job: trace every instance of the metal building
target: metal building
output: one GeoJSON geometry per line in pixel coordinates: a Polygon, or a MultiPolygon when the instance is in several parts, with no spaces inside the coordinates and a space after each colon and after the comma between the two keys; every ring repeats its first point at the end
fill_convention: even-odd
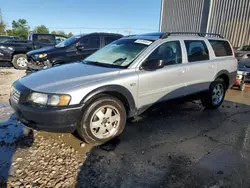
{"type": "Polygon", "coordinates": [[[160,21],[160,31],[180,31],[201,32],[216,33],[220,34],[231,41],[234,47],[236,47],[247,44],[250,45],[250,0],[162,0],[161,12],[160,21]]]}

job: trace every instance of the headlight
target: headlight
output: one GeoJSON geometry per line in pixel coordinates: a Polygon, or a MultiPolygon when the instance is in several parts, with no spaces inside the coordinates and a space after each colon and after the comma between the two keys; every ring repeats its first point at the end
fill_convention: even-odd
{"type": "Polygon", "coordinates": [[[36,93],[32,93],[29,97],[29,101],[30,101],[36,104],[52,106],[64,106],[68,105],[71,99],[72,98],[68,95],[60,95],[52,94],[36,93]]]}
{"type": "Polygon", "coordinates": [[[34,56],[37,58],[43,58],[47,57],[47,54],[45,53],[41,54],[35,54],[34,56]]]}

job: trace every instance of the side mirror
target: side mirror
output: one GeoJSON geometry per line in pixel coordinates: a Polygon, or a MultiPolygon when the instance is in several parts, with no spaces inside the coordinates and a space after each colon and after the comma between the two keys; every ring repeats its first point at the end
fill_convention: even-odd
{"type": "Polygon", "coordinates": [[[143,64],[141,68],[145,70],[153,70],[160,69],[164,67],[164,60],[162,59],[151,59],[153,60],[149,60],[144,63],[143,64]]]}
{"type": "Polygon", "coordinates": [[[78,42],[77,44],[76,42],[76,49],[80,51],[84,50],[84,46],[78,42]]]}

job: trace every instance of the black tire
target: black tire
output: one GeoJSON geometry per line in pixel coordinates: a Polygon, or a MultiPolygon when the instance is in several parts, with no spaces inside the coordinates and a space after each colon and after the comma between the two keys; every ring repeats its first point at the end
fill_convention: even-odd
{"type": "Polygon", "coordinates": [[[24,54],[16,54],[18,55],[14,55],[12,59],[12,63],[15,68],[19,70],[26,70],[28,66],[27,67],[27,63],[26,62],[26,66],[20,66],[18,62],[18,59],[21,58],[25,58],[27,62],[27,56],[24,54]]]}
{"type": "Polygon", "coordinates": [[[84,109],[82,117],[80,121],[77,126],[77,130],[76,130],[79,136],[87,143],[95,145],[100,145],[108,141],[122,133],[125,127],[127,115],[126,117],[126,111],[121,101],[116,98],[113,97],[108,95],[101,95],[98,97],[92,102],[84,109]],[[117,131],[111,136],[113,137],[106,138],[102,138],[102,139],[97,137],[92,133],[90,125],[91,119],[96,110],[97,110],[103,106],[105,106],[108,105],[116,108],[120,115],[120,122],[118,126],[117,131]]]}
{"type": "Polygon", "coordinates": [[[202,104],[205,108],[214,109],[218,108],[222,103],[223,103],[226,92],[226,86],[225,82],[222,78],[218,78],[213,82],[212,82],[209,88],[209,91],[206,93],[204,95],[201,99],[202,104]],[[213,89],[219,84],[223,85],[224,91],[222,98],[219,103],[216,104],[214,103],[212,98],[213,94],[213,89]]]}

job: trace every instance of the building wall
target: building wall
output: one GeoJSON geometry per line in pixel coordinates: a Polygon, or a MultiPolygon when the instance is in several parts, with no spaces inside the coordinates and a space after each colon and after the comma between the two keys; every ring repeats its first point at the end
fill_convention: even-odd
{"type": "Polygon", "coordinates": [[[162,7],[160,25],[160,30],[164,32],[169,31],[176,31],[205,32],[218,33],[227,38],[231,41],[234,46],[240,46],[244,44],[250,44],[250,0],[162,0],[162,7]]]}
{"type": "Polygon", "coordinates": [[[230,40],[234,46],[240,46],[246,44],[250,44],[250,0],[213,0],[210,7],[211,11],[210,18],[208,22],[207,32],[219,33],[230,40]]]}

